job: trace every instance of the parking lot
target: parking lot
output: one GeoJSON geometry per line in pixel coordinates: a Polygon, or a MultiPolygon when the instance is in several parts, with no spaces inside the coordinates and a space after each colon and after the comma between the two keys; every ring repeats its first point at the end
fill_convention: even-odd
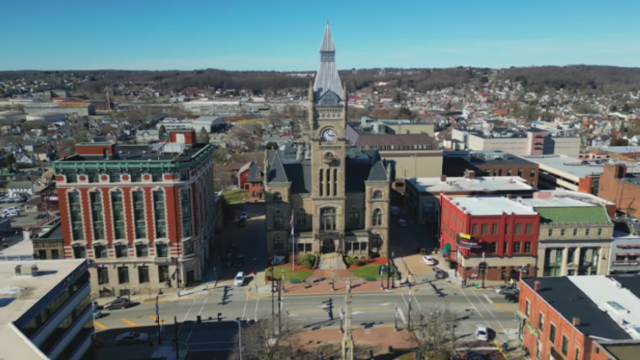
{"type": "Polygon", "coordinates": [[[0,203],[0,214],[4,213],[6,209],[16,207],[21,210],[18,217],[10,218],[12,228],[36,227],[42,225],[47,221],[44,213],[37,211],[31,211],[29,212],[25,211],[24,203],[0,203]]]}

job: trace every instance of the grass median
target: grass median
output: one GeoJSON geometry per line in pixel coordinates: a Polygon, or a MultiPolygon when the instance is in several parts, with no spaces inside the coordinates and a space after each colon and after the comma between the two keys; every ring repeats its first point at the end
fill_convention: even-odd
{"type": "MultiPolygon", "coordinates": [[[[358,277],[366,280],[375,278],[376,279],[380,279],[380,267],[387,265],[375,264],[369,264],[355,270],[350,270],[352,274],[358,277]]],[[[390,276],[395,279],[395,271],[393,267],[391,267],[390,276]]],[[[388,274],[385,272],[383,276],[386,278],[388,274]]]]}
{"type": "Polygon", "coordinates": [[[283,269],[285,276],[285,280],[289,282],[299,282],[303,281],[310,276],[313,272],[313,270],[303,269],[298,268],[293,272],[289,263],[284,265],[280,265],[267,269],[266,274],[268,278],[275,276],[276,279],[281,279],[283,269]]]}

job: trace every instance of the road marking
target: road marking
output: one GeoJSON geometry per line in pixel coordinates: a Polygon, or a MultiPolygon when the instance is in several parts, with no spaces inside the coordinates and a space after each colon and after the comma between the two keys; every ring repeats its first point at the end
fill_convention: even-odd
{"type": "Polygon", "coordinates": [[[135,327],[137,326],[137,324],[131,321],[126,318],[121,318],[120,320],[130,326],[135,327]]]}
{"type": "Polygon", "coordinates": [[[507,311],[511,312],[515,312],[517,310],[508,307],[504,305],[495,303],[493,305],[507,311]]]}
{"type": "Polygon", "coordinates": [[[402,309],[398,308],[400,319],[401,317],[402,322],[406,325],[408,323],[406,318],[402,309]]]}
{"type": "Polygon", "coordinates": [[[101,330],[105,330],[109,328],[107,327],[101,323],[96,321],[94,321],[94,325],[100,329],[101,330]]]}
{"type": "Polygon", "coordinates": [[[492,300],[487,296],[489,295],[484,294],[483,295],[487,300],[490,304],[494,304],[492,300]]]}
{"type": "MultiPolygon", "coordinates": [[[[157,323],[157,319],[159,319],[154,315],[148,315],[149,318],[155,323],[157,323]]],[[[163,324],[165,323],[165,320],[161,319],[160,318],[160,323],[163,324]]]]}
{"type": "MultiPolygon", "coordinates": [[[[476,294],[478,293],[474,292],[473,293],[483,306],[488,310],[490,314],[499,325],[501,328],[505,328],[504,327],[491,310],[485,303],[481,301],[481,298],[476,294]]],[[[489,325],[487,322],[487,326],[489,327],[489,325]]]]}
{"type": "Polygon", "coordinates": [[[254,313],[254,321],[258,321],[257,315],[259,302],[260,301],[260,297],[259,296],[256,300],[256,305],[254,313]]]}

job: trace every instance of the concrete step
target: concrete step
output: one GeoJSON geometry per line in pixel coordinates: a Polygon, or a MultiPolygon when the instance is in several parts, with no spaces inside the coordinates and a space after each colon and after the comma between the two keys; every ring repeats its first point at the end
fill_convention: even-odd
{"type": "Polygon", "coordinates": [[[319,262],[318,269],[346,269],[346,265],[344,263],[340,254],[334,253],[330,253],[328,254],[322,254],[319,262]]]}

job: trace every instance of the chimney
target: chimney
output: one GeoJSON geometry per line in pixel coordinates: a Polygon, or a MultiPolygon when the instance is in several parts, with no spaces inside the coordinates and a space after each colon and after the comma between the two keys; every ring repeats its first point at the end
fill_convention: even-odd
{"type": "Polygon", "coordinates": [[[467,179],[474,179],[475,177],[475,172],[472,170],[467,170],[467,179]]]}
{"type": "Polygon", "coordinates": [[[446,182],[447,176],[445,175],[441,175],[440,180],[442,182],[446,182]]]}
{"type": "Polygon", "coordinates": [[[538,292],[541,290],[541,282],[537,280],[537,281],[534,282],[534,289],[537,293],[538,292]]]}
{"type": "Polygon", "coordinates": [[[511,194],[507,194],[506,198],[507,196],[507,199],[511,199],[512,197],[512,195],[511,194]]]}
{"type": "Polygon", "coordinates": [[[575,326],[580,326],[580,318],[578,317],[573,317],[572,320],[572,324],[575,326]]]}

